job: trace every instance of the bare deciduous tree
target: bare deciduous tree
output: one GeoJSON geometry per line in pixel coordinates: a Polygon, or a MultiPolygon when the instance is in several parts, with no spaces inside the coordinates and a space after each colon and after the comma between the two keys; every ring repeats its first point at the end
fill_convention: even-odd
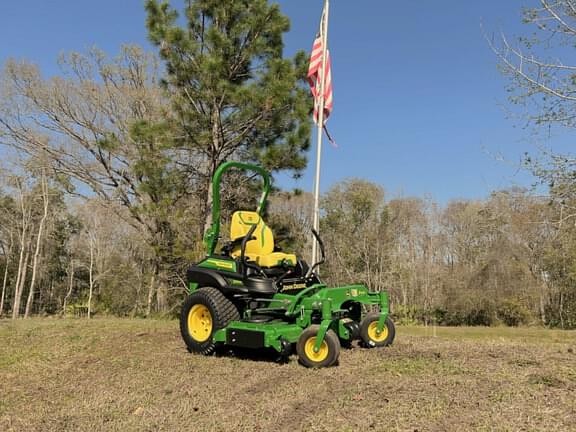
{"type": "Polygon", "coordinates": [[[38,269],[38,265],[46,220],[48,216],[49,204],[50,203],[49,196],[48,180],[44,169],[43,168],[40,177],[41,194],[43,206],[42,205],[43,210],[36,234],[36,243],[32,267],[32,274],[27,301],[26,304],[24,318],[28,318],[29,317],[34,299],[36,284],[35,286],[38,269]]]}
{"type": "Polygon", "coordinates": [[[69,192],[86,197],[96,196],[134,227],[144,232],[155,255],[153,265],[159,284],[154,293],[161,304],[167,284],[166,267],[170,265],[174,240],[174,218],[179,214],[171,211],[181,198],[191,193],[189,178],[191,171],[184,167],[194,166],[190,153],[181,151],[173,144],[176,137],[171,136],[169,103],[159,87],[156,58],[133,46],[125,46],[120,56],[110,61],[101,51],[93,50],[87,56],[74,53],[61,58],[61,64],[67,76],[44,79],[36,66],[23,62],[8,61],[4,70],[0,103],[0,141],[33,158],[47,160],[61,180],[71,179],[67,186],[69,192]]]}

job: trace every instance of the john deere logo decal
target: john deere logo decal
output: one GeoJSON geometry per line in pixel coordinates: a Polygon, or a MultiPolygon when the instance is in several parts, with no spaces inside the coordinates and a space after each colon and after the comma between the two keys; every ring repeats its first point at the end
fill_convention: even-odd
{"type": "Polygon", "coordinates": [[[302,289],[306,288],[306,284],[304,283],[301,283],[297,284],[285,285],[282,290],[283,291],[288,291],[293,290],[302,289]]]}

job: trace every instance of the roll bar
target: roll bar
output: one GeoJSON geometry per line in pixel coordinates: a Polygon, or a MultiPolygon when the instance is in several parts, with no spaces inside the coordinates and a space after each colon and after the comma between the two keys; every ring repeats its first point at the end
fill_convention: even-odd
{"type": "Polygon", "coordinates": [[[220,186],[222,175],[228,170],[232,168],[236,168],[244,170],[252,171],[260,175],[263,179],[263,190],[256,211],[260,216],[267,198],[270,191],[271,183],[269,172],[260,167],[255,165],[232,161],[221,164],[215,171],[212,181],[212,223],[210,227],[204,235],[204,243],[208,255],[213,254],[217,244],[220,232],[220,212],[221,208],[220,193],[220,186]]]}

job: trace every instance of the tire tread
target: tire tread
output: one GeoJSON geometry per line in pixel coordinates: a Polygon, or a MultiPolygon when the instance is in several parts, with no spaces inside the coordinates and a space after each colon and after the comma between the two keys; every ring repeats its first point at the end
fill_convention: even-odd
{"type": "Polygon", "coordinates": [[[188,297],[183,306],[180,319],[180,327],[181,333],[189,351],[199,353],[205,355],[210,355],[214,353],[216,349],[216,344],[210,338],[206,341],[202,343],[194,341],[189,335],[187,324],[188,311],[195,304],[201,303],[207,305],[213,315],[213,332],[226,326],[232,321],[240,320],[240,315],[236,306],[217,289],[212,287],[204,287],[198,289],[188,297]]]}

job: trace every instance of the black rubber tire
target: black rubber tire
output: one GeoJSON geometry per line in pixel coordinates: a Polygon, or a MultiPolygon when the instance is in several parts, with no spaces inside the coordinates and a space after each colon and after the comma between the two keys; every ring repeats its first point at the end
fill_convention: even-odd
{"type": "Polygon", "coordinates": [[[329,329],[326,333],[324,340],[328,348],[328,354],[326,358],[321,361],[316,361],[308,357],[305,350],[305,345],[308,340],[315,337],[318,333],[320,326],[318,325],[312,325],[304,330],[300,336],[297,343],[296,348],[300,363],[305,366],[311,368],[320,368],[332,366],[337,362],[340,352],[340,345],[339,338],[333,330],[329,329]]]}
{"type": "Polygon", "coordinates": [[[388,332],[387,336],[384,340],[380,341],[373,340],[369,335],[368,330],[370,324],[374,322],[379,320],[380,312],[374,312],[366,315],[362,321],[360,325],[360,336],[363,343],[362,345],[367,348],[382,347],[388,346],[392,344],[394,340],[395,336],[395,327],[393,322],[390,317],[386,317],[385,326],[388,332]]]}
{"type": "Polygon", "coordinates": [[[187,298],[182,308],[180,318],[180,330],[189,352],[200,353],[206,355],[214,354],[217,344],[213,342],[212,337],[215,331],[225,327],[232,321],[236,321],[240,320],[240,315],[236,306],[221,293],[218,289],[211,287],[205,287],[197,290],[187,298]],[[212,321],[212,331],[209,338],[206,341],[200,342],[194,339],[191,335],[188,326],[188,314],[192,307],[197,304],[201,304],[207,307],[211,315],[212,321]]]}

